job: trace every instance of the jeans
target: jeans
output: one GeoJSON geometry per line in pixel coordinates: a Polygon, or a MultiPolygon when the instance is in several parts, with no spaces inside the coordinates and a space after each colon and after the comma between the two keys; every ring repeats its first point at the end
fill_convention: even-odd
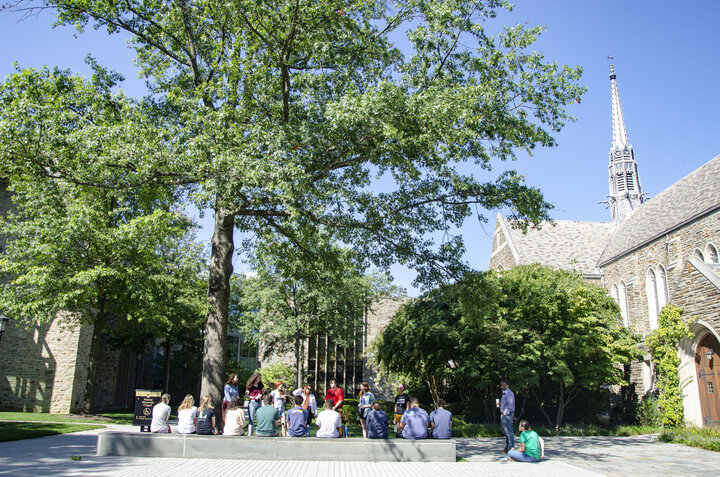
{"type": "Polygon", "coordinates": [[[514,449],[514,432],[513,427],[514,413],[510,413],[506,416],[501,416],[501,421],[503,432],[506,438],[505,446],[505,450],[514,449]]]}
{"type": "Polygon", "coordinates": [[[255,414],[257,410],[257,409],[261,407],[261,402],[259,401],[254,400],[250,400],[248,404],[249,421],[249,425],[251,425],[253,429],[253,433],[254,433],[255,425],[255,414]]]}
{"type": "Polygon", "coordinates": [[[522,462],[537,462],[540,460],[536,458],[516,450],[512,449],[508,451],[508,457],[517,461],[522,462]]]}

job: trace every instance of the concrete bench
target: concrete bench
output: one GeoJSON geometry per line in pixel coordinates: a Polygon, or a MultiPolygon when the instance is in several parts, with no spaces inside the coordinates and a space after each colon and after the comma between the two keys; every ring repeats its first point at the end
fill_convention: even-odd
{"type": "Polygon", "coordinates": [[[452,440],[409,440],[399,439],[377,440],[367,440],[360,438],[342,438],[336,439],[276,437],[272,438],[237,436],[207,436],[172,434],[157,434],[108,431],[98,433],[97,444],[97,456],[129,456],[236,459],[243,460],[339,461],[361,461],[428,462],[456,462],[456,442],[452,440]]]}

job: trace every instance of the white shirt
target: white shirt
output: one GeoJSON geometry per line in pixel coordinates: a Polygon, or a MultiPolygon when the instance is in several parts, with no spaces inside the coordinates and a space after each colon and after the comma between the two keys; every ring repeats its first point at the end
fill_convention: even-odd
{"type": "Polygon", "coordinates": [[[177,429],[178,433],[185,434],[190,434],[195,432],[195,427],[194,420],[197,416],[197,406],[192,406],[191,408],[183,409],[178,411],[178,424],[177,429]]]}
{"type": "Polygon", "coordinates": [[[168,421],[170,414],[171,410],[170,406],[162,402],[160,402],[153,407],[152,413],[151,432],[156,433],[167,433],[168,429],[168,421]]]}
{"type": "Polygon", "coordinates": [[[275,389],[270,393],[273,398],[273,405],[278,412],[282,414],[285,412],[285,395],[283,394],[281,395],[279,390],[275,389]]]}
{"type": "MultiPolygon", "coordinates": [[[[309,397],[309,411],[313,414],[311,415],[316,416],[318,415],[317,410],[317,402],[315,397],[314,394],[310,394],[309,397]]],[[[297,396],[300,395],[304,397],[303,390],[301,389],[297,389],[292,392],[293,396],[297,396]]]]}
{"type": "Polygon", "coordinates": [[[244,409],[240,408],[241,409],[227,410],[226,412],[225,419],[225,423],[223,431],[223,435],[244,435],[245,418],[244,417],[244,409]]]}
{"type": "Polygon", "coordinates": [[[339,413],[330,409],[326,409],[318,414],[316,421],[316,424],[320,427],[315,437],[322,438],[338,438],[339,436],[338,428],[342,425],[341,417],[339,413]]]}

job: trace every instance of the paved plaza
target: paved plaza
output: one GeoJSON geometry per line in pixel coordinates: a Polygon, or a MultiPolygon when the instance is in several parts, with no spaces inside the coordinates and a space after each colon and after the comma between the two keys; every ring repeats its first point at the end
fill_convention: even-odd
{"type": "MultiPolygon", "coordinates": [[[[254,475],[277,475],[317,477],[362,476],[414,477],[461,476],[508,476],[512,477],[543,476],[579,477],[632,475],[633,477],[686,475],[691,473],[706,475],[708,470],[720,468],[720,453],[656,442],[652,436],[643,436],[623,438],[597,437],[578,437],[546,438],[548,460],[537,464],[525,464],[500,461],[502,440],[498,438],[458,439],[458,456],[464,462],[444,463],[298,462],[122,457],[95,457],[96,431],[90,431],[4,443],[0,443],[0,476],[29,476],[33,475],[54,476],[130,476],[147,477],[173,475],[178,476],[210,475],[214,477],[244,475],[252,468],[254,475]],[[81,460],[72,460],[71,456],[82,456],[81,460]]],[[[110,426],[119,430],[134,429],[129,426],[110,426]]]]}

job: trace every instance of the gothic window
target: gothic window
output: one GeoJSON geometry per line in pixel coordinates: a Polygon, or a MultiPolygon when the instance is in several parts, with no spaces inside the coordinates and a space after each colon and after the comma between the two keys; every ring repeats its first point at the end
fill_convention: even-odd
{"type": "Polygon", "coordinates": [[[625,173],[621,173],[616,175],[617,182],[617,188],[618,192],[626,191],[625,190],[625,173]]]}
{"type": "Polygon", "coordinates": [[[706,247],[704,256],[708,263],[714,263],[716,264],[720,262],[717,248],[711,243],[708,243],[706,247]]]}
{"type": "Polygon", "coordinates": [[[662,310],[665,305],[667,305],[669,297],[667,275],[666,271],[663,265],[658,265],[657,269],[656,278],[657,305],[658,313],[662,310]]]}
{"type": "Polygon", "coordinates": [[[624,281],[621,281],[618,290],[618,295],[619,305],[624,324],[627,327],[629,327],[628,304],[627,299],[627,287],[624,281]]]}
{"type": "Polygon", "coordinates": [[[628,172],[626,176],[626,182],[627,190],[629,191],[633,191],[634,189],[633,176],[631,172],[628,172]]]}
{"type": "Polygon", "coordinates": [[[648,314],[650,329],[652,330],[657,328],[658,305],[657,286],[657,279],[654,271],[652,268],[648,270],[646,278],[646,292],[648,304],[648,314]]]}
{"type": "Polygon", "coordinates": [[[617,284],[613,284],[611,288],[611,296],[615,302],[619,305],[618,291],[618,287],[617,284]]]}
{"type": "Polygon", "coordinates": [[[701,250],[697,248],[696,248],[693,253],[693,257],[699,260],[704,261],[704,256],[701,250]]]}

